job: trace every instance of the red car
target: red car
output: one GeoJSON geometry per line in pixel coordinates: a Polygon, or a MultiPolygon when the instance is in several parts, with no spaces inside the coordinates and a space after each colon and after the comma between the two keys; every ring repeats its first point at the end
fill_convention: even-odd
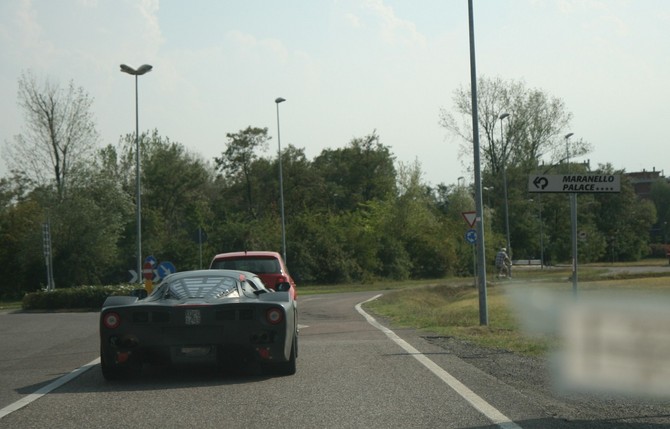
{"type": "Polygon", "coordinates": [[[241,252],[233,252],[218,254],[214,257],[210,265],[210,269],[228,269],[252,272],[260,277],[264,284],[269,288],[275,290],[278,284],[288,282],[290,285],[290,294],[294,300],[297,296],[296,285],[290,274],[281,256],[278,252],[268,251],[243,251],[241,252]]]}

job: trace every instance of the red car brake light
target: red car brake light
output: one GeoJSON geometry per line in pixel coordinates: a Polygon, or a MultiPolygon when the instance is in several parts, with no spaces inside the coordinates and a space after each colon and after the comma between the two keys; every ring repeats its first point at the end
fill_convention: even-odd
{"type": "Polygon", "coordinates": [[[119,314],[115,312],[107,312],[103,317],[103,324],[106,328],[110,329],[114,329],[118,327],[119,326],[121,322],[121,318],[119,314]]]}
{"type": "Polygon", "coordinates": [[[266,318],[267,322],[273,325],[276,325],[282,323],[284,319],[284,315],[283,310],[279,308],[274,307],[267,310],[266,311],[266,318]]]}

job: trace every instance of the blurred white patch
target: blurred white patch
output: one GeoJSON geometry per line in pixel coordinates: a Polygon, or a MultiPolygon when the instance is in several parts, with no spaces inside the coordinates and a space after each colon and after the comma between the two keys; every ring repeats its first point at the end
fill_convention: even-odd
{"type": "Polygon", "coordinates": [[[566,391],[577,391],[641,397],[670,397],[670,300],[666,297],[653,297],[628,294],[618,294],[614,297],[605,297],[602,290],[588,296],[581,295],[577,298],[538,290],[518,290],[511,294],[517,311],[522,317],[522,325],[531,333],[542,333],[558,336],[560,347],[552,355],[553,370],[552,379],[556,388],[566,391]]]}

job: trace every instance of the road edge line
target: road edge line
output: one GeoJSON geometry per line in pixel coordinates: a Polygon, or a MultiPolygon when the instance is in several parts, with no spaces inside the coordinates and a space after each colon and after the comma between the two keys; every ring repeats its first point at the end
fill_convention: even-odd
{"type": "Polygon", "coordinates": [[[92,367],[96,365],[101,361],[99,357],[92,361],[55,380],[49,384],[5,407],[0,410],[0,420],[13,412],[18,410],[67,383],[87,371],[92,367]]]}
{"type": "Polygon", "coordinates": [[[391,330],[382,325],[374,318],[362,309],[362,305],[373,300],[377,299],[383,295],[379,294],[369,299],[360,303],[355,306],[356,310],[366,319],[369,324],[378,329],[422,364],[474,407],[478,411],[495,424],[504,429],[523,429],[450,374],[400,337],[391,330]]]}

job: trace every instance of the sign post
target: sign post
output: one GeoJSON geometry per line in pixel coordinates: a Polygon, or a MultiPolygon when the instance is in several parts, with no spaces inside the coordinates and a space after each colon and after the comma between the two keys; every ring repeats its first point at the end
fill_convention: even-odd
{"type": "Polygon", "coordinates": [[[620,175],[598,174],[577,174],[545,175],[542,174],[538,175],[529,175],[528,187],[528,191],[532,193],[570,193],[571,221],[572,251],[572,270],[573,292],[576,297],[577,291],[577,269],[578,265],[577,254],[577,211],[576,194],[581,193],[619,193],[621,184],[620,175]]]}
{"type": "Polygon", "coordinates": [[[153,264],[149,261],[145,261],[143,265],[143,269],[142,274],[145,281],[145,289],[149,295],[151,294],[153,287],[153,264]]]}
{"type": "Polygon", "coordinates": [[[473,245],[473,271],[474,275],[475,287],[477,287],[477,260],[476,256],[477,232],[474,228],[477,220],[477,211],[468,211],[466,212],[462,212],[462,216],[471,229],[468,230],[465,235],[465,238],[467,242],[473,245]]]}

